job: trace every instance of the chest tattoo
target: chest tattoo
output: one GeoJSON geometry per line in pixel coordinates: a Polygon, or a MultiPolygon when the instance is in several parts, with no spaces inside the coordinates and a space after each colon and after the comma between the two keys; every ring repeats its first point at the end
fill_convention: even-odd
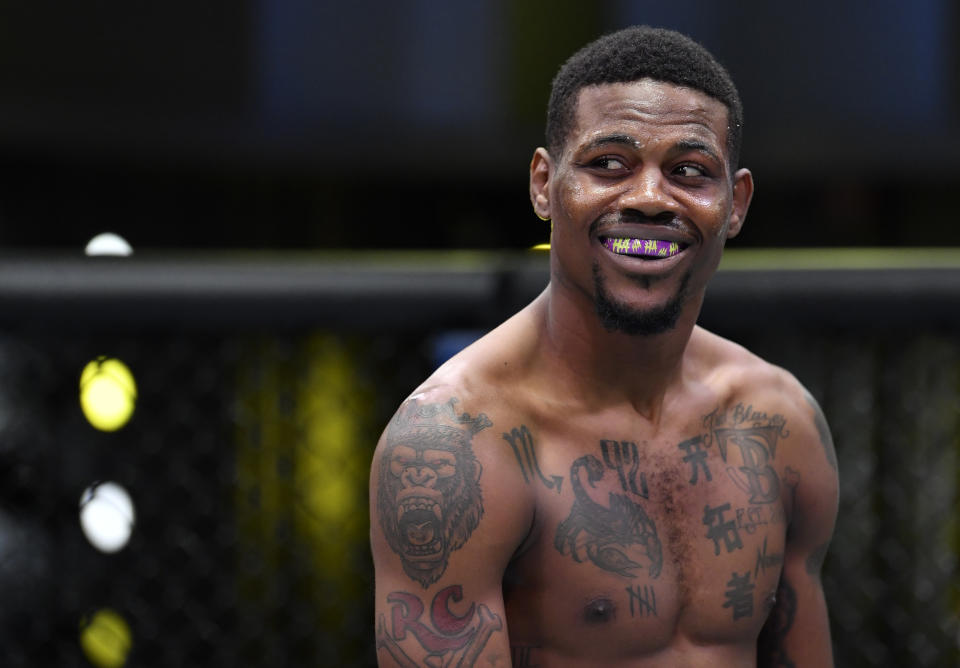
{"type": "MultiPolygon", "coordinates": [[[[659,576],[662,565],[662,546],[654,523],[640,504],[634,479],[622,476],[622,468],[616,477],[623,492],[609,491],[605,504],[594,500],[588,491],[588,487],[594,490],[601,481],[605,482],[605,464],[594,455],[586,455],[574,461],[570,473],[571,486],[575,499],[570,514],[558,527],[553,545],[562,555],[569,555],[578,563],[588,560],[602,569],[625,577],[634,578],[642,565],[629,557],[626,551],[639,552],[645,557],[648,574],[654,578],[659,576]]],[[[618,444],[620,457],[615,461],[622,462],[627,457],[636,457],[636,445],[632,444],[618,444]]],[[[604,452],[608,465],[613,463],[608,451],[604,452]]],[[[607,447],[613,442],[604,441],[607,447]]]]}

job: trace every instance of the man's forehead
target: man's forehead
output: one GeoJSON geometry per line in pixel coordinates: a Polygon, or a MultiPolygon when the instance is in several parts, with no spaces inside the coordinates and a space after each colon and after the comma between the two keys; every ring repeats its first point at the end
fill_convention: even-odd
{"type": "Polygon", "coordinates": [[[686,130],[705,139],[714,139],[721,147],[725,146],[729,113],[724,103],[696,89],[657,80],[646,78],[634,82],[599,84],[583,87],[578,94],[573,132],[580,136],[602,132],[604,126],[616,124],[628,124],[632,122],[666,126],[681,126],[686,130]]]}

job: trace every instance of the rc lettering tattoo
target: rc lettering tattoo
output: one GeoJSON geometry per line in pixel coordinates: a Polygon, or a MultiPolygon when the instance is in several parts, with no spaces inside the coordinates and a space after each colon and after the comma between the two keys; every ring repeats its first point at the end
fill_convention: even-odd
{"type": "Polygon", "coordinates": [[[462,600],[462,589],[458,584],[440,590],[434,597],[430,607],[429,620],[423,620],[425,606],[419,597],[409,592],[398,591],[388,594],[387,600],[391,605],[389,627],[385,615],[381,614],[378,619],[376,642],[377,649],[386,651],[400,666],[414,668],[421,665],[466,668],[474,665],[492,635],[503,628],[502,619],[485,605],[471,603],[465,612],[458,614],[451,609],[451,602],[458,603],[462,600]],[[412,657],[423,657],[418,662],[412,657]]]}
{"type": "Polygon", "coordinates": [[[390,548],[400,556],[404,572],[425,588],[437,581],[446,569],[451,552],[463,546],[483,516],[483,502],[479,482],[482,468],[472,452],[471,440],[476,433],[493,425],[483,412],[474,417],[456,411],[456,398],[445,403],[419,405],[416,401],[406,403],[387,427],[386,446],[380,461],[377,500],[380,524],[390,548]]]}

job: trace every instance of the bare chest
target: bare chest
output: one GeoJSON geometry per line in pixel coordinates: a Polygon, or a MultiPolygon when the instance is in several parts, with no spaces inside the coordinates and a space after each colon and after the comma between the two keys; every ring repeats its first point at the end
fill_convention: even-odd
{"type": "Polygon", "coordinates": [[[571,656],[586,651],[595,658],[612,659],[654,654],[682,639],[700,644],[752,644],[772,604],[784,556],[786,531],[793,481],[790,469],[778,465],[777,448],[788,433],[774,416],[737,421],[724,414],[721,420],[703,419],[648,439],[621,429],[591,436],[589,430],[571,429],[562,434],[544,430],[544,440],[537,439],[532,430],[518,431],[512,444],[528,485],[536,486],[537,521],[529,540],[508,571],[504,589],[512,640],[571,656]]]}

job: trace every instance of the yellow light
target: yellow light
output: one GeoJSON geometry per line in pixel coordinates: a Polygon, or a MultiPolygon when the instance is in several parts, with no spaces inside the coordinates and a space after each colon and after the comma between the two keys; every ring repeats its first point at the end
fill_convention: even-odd
{"type": "Polygon", "coordinates": [[[80,384],[80,403],[84,414],[92,426],[103,431],[114,431],[124,426],[129,420],[134,410],[137,396],[137,390],[133,375],[125,364],[118,359],[101,356],[86,365],[81,375],[80,384]]]}
{"type": "Polygon", "coordinates": [[[81,647],[85,655],[90,662],[99,668],[120,668],[125,664],[132,645],[132,636],[129,626],[122,616],[110,609],[106,608],[96,612],[90,620],[85,619],[81,621],[80,640],[81,647]]]}
{"type": "Polygon", "coordinates": [[[535,251],[549,251],[551,247],[549,243],[541,243],[531,247],[530,250],[535,251]]]}

